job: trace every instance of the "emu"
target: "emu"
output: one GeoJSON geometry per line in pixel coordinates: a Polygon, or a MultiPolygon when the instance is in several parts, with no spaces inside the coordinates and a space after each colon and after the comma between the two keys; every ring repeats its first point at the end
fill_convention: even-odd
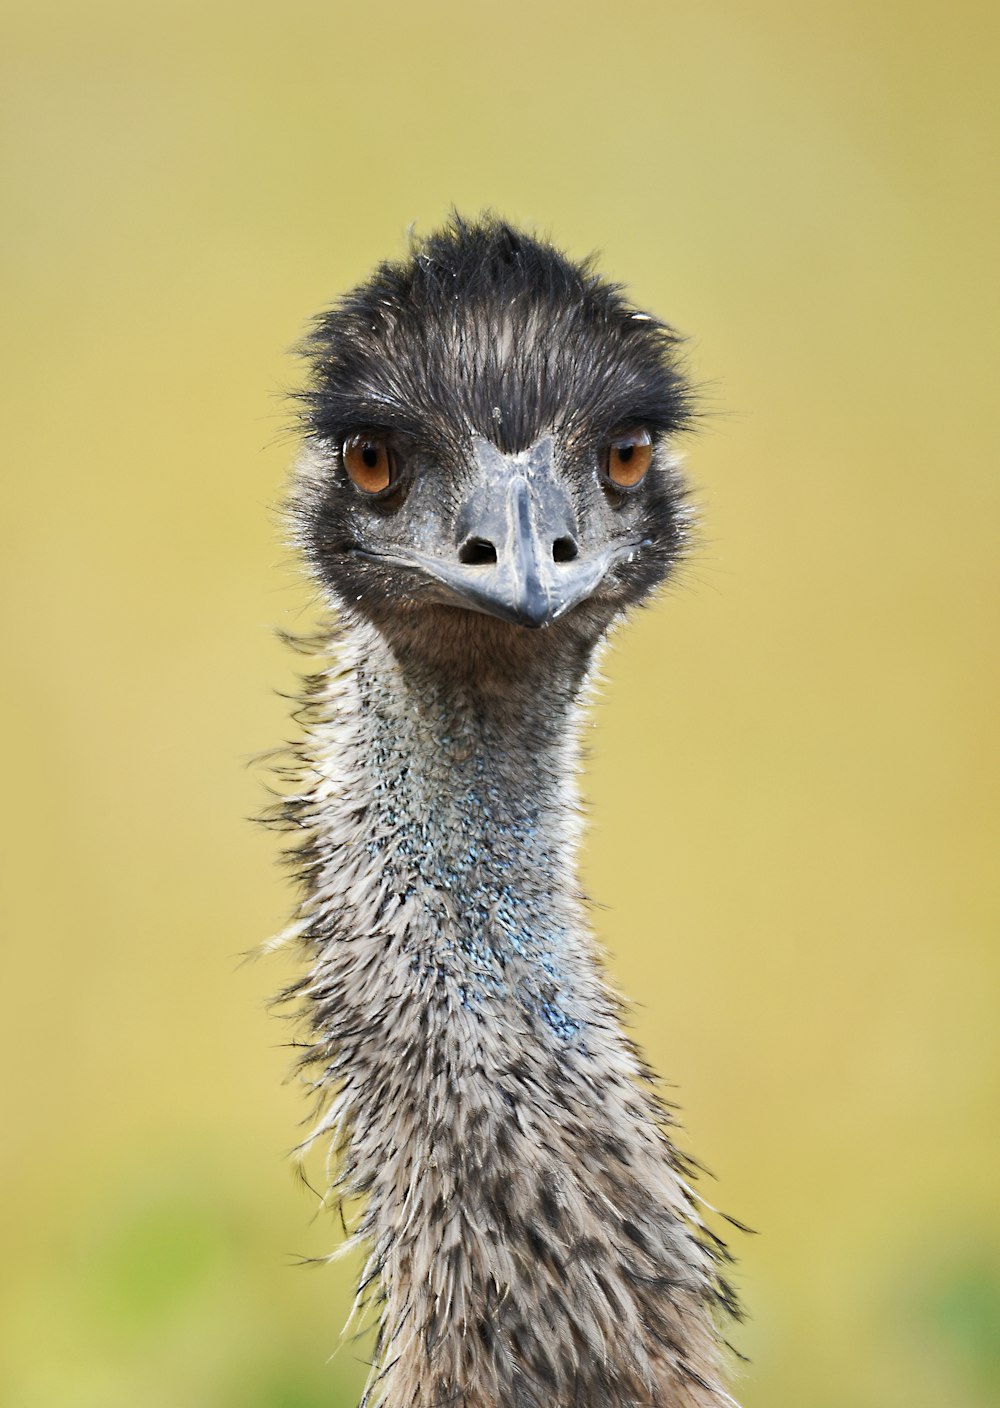
{"type": "Polygon", "coordinates": [[[491,216],[469,223],[456,218],[317,317],[303,346],[311,372],[302,399],[304,445],[289,499],[293,536],[331,614],[316,652],[328,661],[307,681],[282,818],[299,832],[293,851],[302,899],[288,931],[307,956],[306,971],[290,990],[307,1031],[303,1061],[320,1102],[310,1138],[331,1148],[329,1199],[363,1201],[355,1234],[369,1253],[358,1298],[378,1307],[377,1353],[363,1404],[385,1408],[711,1408],[735,1404],[722,1385],[722,1323],[737,1307],[723,1274],[727,1250],[703,1221],[689,1163],[670,1139],[670,1122],[598,964],[574,867],[581,825],[576,786],[580,716],[600,648],[611,626],[664,582],[685,548],[689,513],[673,444],[694,413],[674,333],[593,270],[491,216]]]}

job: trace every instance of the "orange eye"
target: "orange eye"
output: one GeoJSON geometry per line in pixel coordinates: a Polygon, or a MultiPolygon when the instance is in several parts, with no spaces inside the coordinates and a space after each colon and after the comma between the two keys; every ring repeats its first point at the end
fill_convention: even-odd
{"type": "Polygon", "coordinates": [[[366,433],[350,435],[345,441],[342,450],[344,466],[351,480],[358,489],[369,495],[380,494],[392,484],[394,466],[393,458],[385,441],[377,435],[366,433]]]}
{"type": "Polygon", "coordinates": [[[607,470],[608,477],[614,485],[625,488],[631,488],[639,484],[647,472],[652,461],[652,438],[648,429],[640,428],[612,440],[608,453],[607,470]]]}

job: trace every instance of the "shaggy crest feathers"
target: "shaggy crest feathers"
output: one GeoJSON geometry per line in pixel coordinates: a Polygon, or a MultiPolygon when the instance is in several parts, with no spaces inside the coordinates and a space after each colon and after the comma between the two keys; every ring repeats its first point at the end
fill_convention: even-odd
{"type": "Polygon", "coordinates": [[[638,419],[667,434],[687,427],[693,413],[692,395],[677,364],[679,339],[667,325],[629,305],[618,286],[601,279],[589,263],[573,263],[548,244],[527,236],[498,219],[469,224],[456,217],[448,228],[414,244],[408,261],[383,263],[369,281],[317,318],[301,349],[313,366],[312,384],[304,397],[307,433],[334,441],[359,420],[450,443],[457,433],[477,432],[508,453],[524,449],[551,427],[566,434],[638,419]]]}
{"type": "Polygon", "coordinates": [[[275,820],[294,829],[301,900],[287,935],[301,945],[309,967],[292,991],[309,1034],[304,1059],[319,1101],[313,1136],[331,1146],[331,1200],[364,1197],[357,1236],[370,1252],[359,1296],[374,1298],[380,1320],[376,1362],[364,1404],[382,1408],[717,1408],[734,1403],[720,1383],[717,1314],[735,1311],[722,1244],[703,1222],[689,1164],[670,1142],[669,1121],[600,971],[574,869],[581,822],[576,787],[579,723],[597,648],[611,623],[667,575],[682,545],[683,487],[668,443],[689,413],[671,334],[593,272],[497,221],[455,222],[319,317],[307,343],[313,377],[304,401],[307,444],[291,496],[294,533],[339,620],[330,628],[298,716],[305,734],[294,750],[275,820]],[[364,496],[345,472],[343,439],[363,427],[392,447],[401,477],[387,497],[364,496]],[[608,436],[640,424],[656,439],[652,463],[641,485],[619,494],[602,469],[608,436]],[[464,524],[482,502],[522,505],[493,535],[477,558],[462,559],[464,524]],[[539,575],[549,593],[525,629],[495,582],[506,572],[539,575]],[[555,534],[573,550],[546,557],[555,534]],[[586,581],[575,597],[560,597],[566,582],[586,581]]]}

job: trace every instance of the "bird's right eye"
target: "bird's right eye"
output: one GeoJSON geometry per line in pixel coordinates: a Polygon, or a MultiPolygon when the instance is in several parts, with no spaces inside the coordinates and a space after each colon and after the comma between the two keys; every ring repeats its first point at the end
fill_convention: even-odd
{"type": "Polygon", "coordinates": [[[362,493],[373,496],[382,494],[391,487],[395,478],[395,458],[386,441],[378,435],[363,432],[348,436],[343,443],[342,454],[345,469],[352,482],[362,493]]]}

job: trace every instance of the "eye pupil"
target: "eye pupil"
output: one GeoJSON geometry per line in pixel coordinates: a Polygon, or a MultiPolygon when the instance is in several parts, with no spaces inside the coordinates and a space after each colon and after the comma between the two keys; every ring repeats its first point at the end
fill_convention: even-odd
{"type": "Polygon", "coordinates": [[[379,460],[379,452],[378,447],[368,441],[363,447],[362,452],[362,458],[365,465],[370,469],[376,468],[379,460]]]}
{"type": "Polygon", "coordinates": [[[635,449],[634,445],[629,444],[623,446],[617,447],[617,458],[621,461],[626,463],[632,458],[635,449]]]}

